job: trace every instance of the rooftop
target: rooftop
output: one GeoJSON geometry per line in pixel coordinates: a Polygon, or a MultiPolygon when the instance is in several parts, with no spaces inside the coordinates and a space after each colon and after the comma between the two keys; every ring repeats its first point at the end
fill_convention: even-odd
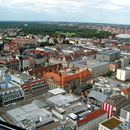
{"type": "Polygon", "coordinates": [[[119,53],[121,51],[110,50],[106,50],[108,51],[104,51],[98,52],[98,54],[109,55],[116,54],[114,53],[119,53]]]}
{"type": "Polygon", "coordinates": [[[120,34],[115,36],[118,38],[126,39],[130,39],[130,35],[126,34],[120,34]]]}
{"type": "Polygon", "coordinates": [[[126,88],[124,88],[123,87],[122,92],[127,95],[128,94],[130,94],[130,87],[126,88]]]}
{"type": "Polygon", "coordinates": [[[96,91],[92,91],[94,90],[90,91],[90,93],[88,95],[89,98],[93,98],[99,101],[100,102],[104,102],[108,97],[108,96],[100,92],[96,91]]]}
{"type": "Polygon", "coordinates": [[[85,60],[87,59],[83,59],[75,62],[73,62],[71,63],[75,65],[75,67],[84,68],[93,68],[101,65],[105,65],[109,63],[107,62],[101,62],[93,59],[89,59],[85,60]]]}
{"type": "Polygon", "coordinates": [[[68,82],[73,80],[81,78],[80,77],[81,75],[83,80],[84,79],[91,77],[92,74],[91,73],[89,70],[86,70],[82,71],[78,69],[77,71],[75,67],[75,71],[74,69],[73,71],[69,69],[70,70],[63,70],[59,72],[53,72],[53,71],[45,73],[43,76],[44,78],[48,80],[49,79],[50,79],[60,84],[63,83],[64,84],[68,82]],[[61,79],[62,77],[62,81],[61,79]]]}
{"type": "Polygon", "coordinates": [[[96,110],[92,112],[87,113],[85,116],[86,117],[80,120],[78,120],[78,125],[82,124],[83,123],[84,124],[85,122],[85,124],[90,121],[95,119],[105,114],[106,114],[106,110],[105,112],[103,109],[100,109],[96,110]]]}
{"type": "Polygon", "coordinates": [[[33,104],[29,104],[18,108],[16,108],[12,110],[7,111],[7,115],[12,118],[15,123],[19,123],[23,121],[24,120],[28,119],[33,121],[36,122],[40,116],[43,117],[45,116],[46,118],[46,115],[50,115],[50,112],[43,108],[40,109],[39,107],[33,104]]]}
{"type": "Polygon", "coordinates": [[[70,103],[74,103],[73,102],[78,100],[78,98],[72,95],[60,95],[62,94],[51,97],[47,99],[48,102],[60,107],[64,106],[68,106],[72,104],[70,103]]]}
{"type": "Polygon", "coordinates": [[[17,74],[12,74],[11,77],[12,80],[16,82],[19,82],[18,79],[23,81],[23,83],[27,82],[34,79],[33,78],[33,77],[28,75],[24,73],[15,73],[17,74]]]}
{"type": "Polygon", "coordinates": [[[58,88],[50,90],[49,89],[49,93],[54,94],[52,95],[56,95],[60,94],[65,93],[65,90],[58,88]]]}
{"type": "Polygon", "coordinates": [[[118,119],[114,117],[111,118],[107,120],[102,123],[101,124],[106,127],[110,129],[113,129],[120,125],[122,122],[118,119]]]}
{"type": "Polygon", "coordinates": [[[118,130],[116,129],[121,130],[130,130],[130,122],[124,122],[121,124],[116,128],[113,130],[118,130]]]}
{"type": "Polygon", "coordinates": [[[127,106],[123,108],[122,109],[126,111],[130,112],[130,105],[127,106]]]}

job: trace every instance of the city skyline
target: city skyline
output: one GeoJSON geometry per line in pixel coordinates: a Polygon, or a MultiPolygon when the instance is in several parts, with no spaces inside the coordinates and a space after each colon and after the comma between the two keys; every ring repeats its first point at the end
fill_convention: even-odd
{"type": "Polygon", "coordinates": [[[76,22],[85,22],[104,23],[108,23],[125,24],[129,24],[130,18],[128,17],[130,12],[130,1],[128,0],[123,0],[125,1],[119,0],[105,0],[107,1],[101,0],[97,0],[93,1],[87,0],[48,0],[47,1],[43,0],[0,0],[0,9],[1,7],[0,13],[0,17],[1,15],[0,21],[50,21],[57,21],[76,22]]]}

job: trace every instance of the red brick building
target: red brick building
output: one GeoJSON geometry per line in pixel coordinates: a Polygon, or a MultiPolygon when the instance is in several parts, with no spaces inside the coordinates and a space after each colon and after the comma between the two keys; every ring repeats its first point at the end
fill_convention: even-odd
{"type": "MultiPolygon", "coordinates": [[[[56,87],[62,88],[68,91],[72,90],[74,86],[75,88],[76,86],[81,84],[87,81],[92,75],[90,71],[88,70],[81,71],[79,70],[75,70],[75,72],[62,73],[57,71],[58,72],[54,71],[56,72],[53,71],[45,73],[43,76],[44,79],[47,80],[47,83],[50,89],[51,89],[58,88],[56,87]]],[[[67,70],[63,71],[66,72],[67,72],[67,70]]]]}

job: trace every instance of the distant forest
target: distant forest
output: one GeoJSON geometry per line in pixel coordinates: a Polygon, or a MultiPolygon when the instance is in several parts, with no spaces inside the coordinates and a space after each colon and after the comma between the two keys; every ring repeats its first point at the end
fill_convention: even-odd
{"type": "Polygon", "coordinates": [[[107,31],[99,31],[95,29],[92,29],[80,28],[80,26],[75,24],[76,25],[71,25],[63,24],[65,25],[59,24],[54,24],[56,23],[52,24],[47,23],[33,22],[0,22],[0,28],[20,28],[21,30],[20,34],[21,33],[28,34],[45,35],[57,36],[70,37],[74,37],[91,38],[100,38],[98,39],[106,38],[111,35],[112,35],[112,33],[107,31]]]}

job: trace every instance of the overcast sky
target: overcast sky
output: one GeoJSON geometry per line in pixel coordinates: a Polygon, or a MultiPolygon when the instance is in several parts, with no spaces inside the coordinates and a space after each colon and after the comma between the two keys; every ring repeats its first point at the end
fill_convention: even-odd
{"type": "Polygon", "coordinates": [[[21,21],[25,20],[34,21],[59,21],[88,22],[107,23],[109,23],[130,24],[130,0],[0,0],[0,21],[7,20],[16,20],[21,21]]]}

